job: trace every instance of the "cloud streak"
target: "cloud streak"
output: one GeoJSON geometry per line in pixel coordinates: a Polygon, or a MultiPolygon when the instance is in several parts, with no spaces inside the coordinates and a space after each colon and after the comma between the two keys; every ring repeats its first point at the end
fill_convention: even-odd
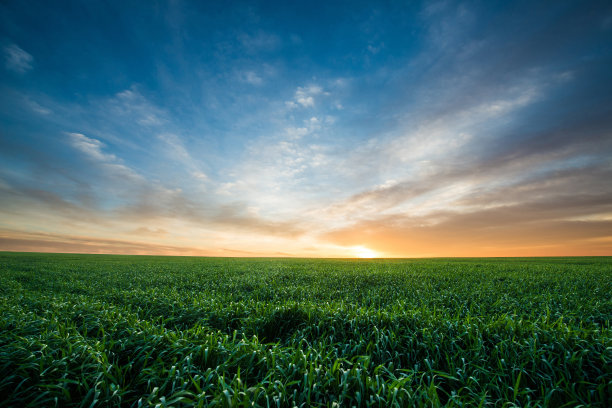
{"type": "Polygon", "coordinates": [[[15,44],[10,44],[4,47],[5,61],[5,68],[18,74],[24,74],[32,69],[34,60],[33,56],[15,44]]]}

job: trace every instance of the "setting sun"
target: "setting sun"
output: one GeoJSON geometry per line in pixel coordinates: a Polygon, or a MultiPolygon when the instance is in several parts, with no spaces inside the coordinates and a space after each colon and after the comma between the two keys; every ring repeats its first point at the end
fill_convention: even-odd
{"type": "Polygon", "coordinates": [[[376,252],[368,248],[361,246],[357,246],[359,247],[354,247],[354,251],[355,255],[359,258],[375,258],[379,256],[376,252]]]}

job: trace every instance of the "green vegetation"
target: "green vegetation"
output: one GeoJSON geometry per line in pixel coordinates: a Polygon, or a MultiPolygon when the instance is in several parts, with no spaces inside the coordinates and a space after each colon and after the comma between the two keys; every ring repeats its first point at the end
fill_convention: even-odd
{"type": "Polygon", "coordinates": [[[452,259],[394,260],[233,259],[0,253],[0,406],[261,406],[265,407],[352,406],[611,406],[612,396],[612,258],[452,259]]]}

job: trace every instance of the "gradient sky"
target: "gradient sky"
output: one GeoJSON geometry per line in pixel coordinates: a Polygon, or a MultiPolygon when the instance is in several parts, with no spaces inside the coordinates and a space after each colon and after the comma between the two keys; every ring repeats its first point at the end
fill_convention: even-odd
{"type": "Polygon", "coordinates": [[[608,1],[355,2],[89,1],[9,1],[0,2],[0,250],[238,256],[483,256],[612,255],[612,3],[608,1]]]}

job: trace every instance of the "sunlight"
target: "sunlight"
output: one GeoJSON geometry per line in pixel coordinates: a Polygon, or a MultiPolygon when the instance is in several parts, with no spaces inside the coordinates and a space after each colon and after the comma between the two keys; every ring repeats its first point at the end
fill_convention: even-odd
{"type": "Polygon", "coordinates": [[[374,258],[378,257],[378,254],[374,251],[368,248],[361,246],[352,247],[355,254],[358,258],[374,258]]]}

